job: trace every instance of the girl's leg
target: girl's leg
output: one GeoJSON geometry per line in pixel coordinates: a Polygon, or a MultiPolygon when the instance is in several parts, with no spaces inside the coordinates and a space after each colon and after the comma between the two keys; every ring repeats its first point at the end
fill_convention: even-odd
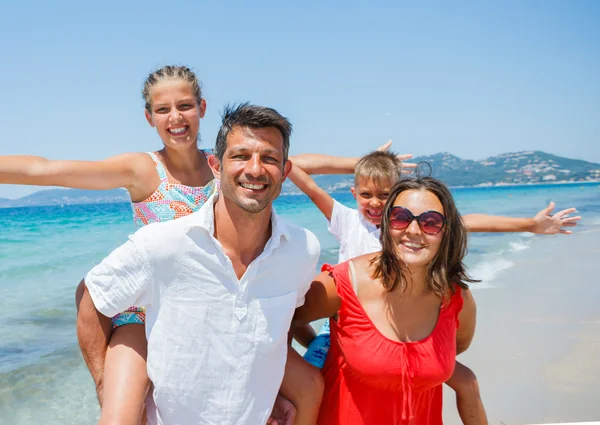
{"type": "Polygon", "coordinates": [[[281,394],[293,403],[297,410],[295,425],[314,425],[317,420],[324,388],[323,378],[319,369],[309,364],[293,349],[289,346],[284,378],[280,390],[281,394]]]}
{"type": "Polygon", "coordinates": [[[113,326],[111,319],[96,311],[93,305],[89,303],[84,305],[80,304],[86,288],[82,280],[76,289],[77,321],[77,336],[83,358],[93,378],[96,388],[97,395],[101,408],[103,403],[102,397],[103,391],[103,380],[105,360],[106,353],[112,333],[113,326]]]}
{"type": "Polygon", "coordinates": [[[99,425],[141,425],[145,405],[145,401],[150,385],[146,367],[147,345],[144,324],[129,324],[116,328],[113,332],[109,347],[107,351],[104,375],[104,390],[102,410],[99,425]]]}
{"type": "Polygon", "coordinates": [[[457,406],[458,412],[464,425],[488,425],[486,413],[480,395],[478,382],[476,377],[472,370],[457,361],[455,367],[454,373],[446,383],[449,386],[456,392],[457,406]]]}

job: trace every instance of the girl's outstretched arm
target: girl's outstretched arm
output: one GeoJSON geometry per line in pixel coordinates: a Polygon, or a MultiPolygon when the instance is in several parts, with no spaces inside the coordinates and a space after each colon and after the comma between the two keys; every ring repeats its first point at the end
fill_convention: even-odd
{"type": "MultiPolygon", "coordinates": [[[[308,174],[353,174],[357,163],[361,159],[357,157],[343,157],[320,154],[301,154],[289,157],[293,164],[308,174]]],[[[376,149],[379,151],[386,151],[391,147],[392,141],[390,140],[376,149]]],[[[402,161],[412,158],[412,154],[402,154],[396,156],[402,161]]],[[[417,164],[407,163],[403,163],[403,168],[410,169],[415,168],[417,164]]]]}
{"type": "Polygon", "coordinates": [[[552,215],[555,206],[554,202],[550,202],[550,204],[539,212],[532,218],[519,218],[499,216],[494,216],[482,214],[470,214],[463,216],[463,221],[469,232],[529,232],[537,234],[570,234],[573,232],[564,228],[576,226],[582,216],[568,216],[577,210],[574,208],[565,209],[552,215]]]}
{"type": "Polygon", "coordinates": [[[50,160],[42,157],[21,155],[9,156],[0,156],[0,184],[14,184],[48,186],[59,186],[71,188],[98,190],[104,190],[124,187],[129,189],[134,185],[136,173],[136,164],[139,164],[140,153],[128,153],[119,155],[100,161],[50,160]]]}

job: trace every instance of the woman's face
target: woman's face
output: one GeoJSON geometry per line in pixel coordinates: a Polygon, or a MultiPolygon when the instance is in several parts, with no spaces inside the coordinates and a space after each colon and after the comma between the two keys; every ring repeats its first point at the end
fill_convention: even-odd
{"type": "MultiPolygon", "coordinates": [[[[426,268],[432,262],[440,248],[444,232],[444,228],[433,236],[422,231],[416,218],[404,229],[400,230],[393,227],[390,222],[389,232],[396,243],[399,255],[408,268],[412,271],[426,268]]],[[[398,195],[393,204],[394,207],[399,206],[407,209],[416,217],[427,211],[434,211],[444,215],[444,211],[441,202],[432,192],[425,190],[406,190],[398,195]]]]}
{"type": "Polygon", "coordinates": [[[196,100],[191,86],[188,82],[181,80],[165,80],[157,83],[152,89],[151,96],[151,113],[146,112],[146,117],[151,126],[156,128],[165,146],[175,149],[187,148],[196,145],[200,120],[204,115],[206,106],[203,98],[200,105],[196,100]]]}

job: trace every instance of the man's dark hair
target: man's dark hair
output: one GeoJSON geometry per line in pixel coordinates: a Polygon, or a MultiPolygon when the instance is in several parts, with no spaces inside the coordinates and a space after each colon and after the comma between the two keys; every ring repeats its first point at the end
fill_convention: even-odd
{"type": "Polygon", "coordinates": [[[214,155],[222,162],[227,146],[227,138],[230,132],[238,128],[248,127],[252,129],[271,127],[277,128],[280,132],[283,138],[284,162],[288,159],[289,144],[290,136],[292,132],[292,126],[288,119],[279,114],[275,109],[242,103],[238,105],[226,105],[222,114],[222,124],[217,136],[214,155]]]}

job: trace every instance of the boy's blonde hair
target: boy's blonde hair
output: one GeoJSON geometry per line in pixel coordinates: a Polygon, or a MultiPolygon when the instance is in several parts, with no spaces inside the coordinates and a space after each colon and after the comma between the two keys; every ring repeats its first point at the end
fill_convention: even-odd
{"type": "Polygon", "coordinates": [[[401,162],[396,156],[396,154],[389,152],[375,151],[366,155],[359,160],[355,168],[354,179],[354,185],[357,187],[360,181],[372,181],[376,184],[383,184],[388,182],[393,186],[400,181],[402,168],[401,162]]]}

